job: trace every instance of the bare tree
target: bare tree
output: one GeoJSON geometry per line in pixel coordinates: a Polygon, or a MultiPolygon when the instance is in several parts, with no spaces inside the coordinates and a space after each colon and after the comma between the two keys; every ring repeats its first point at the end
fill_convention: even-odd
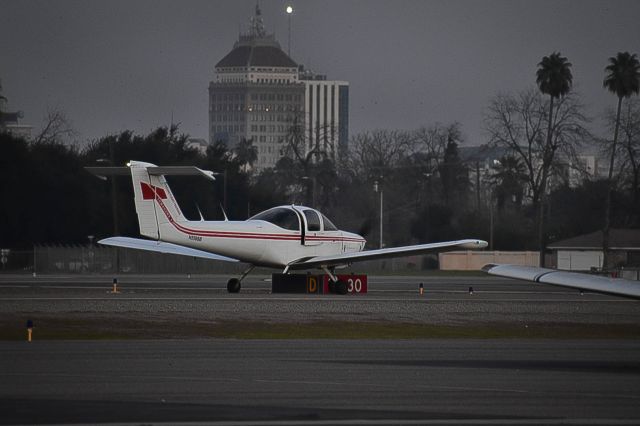
{"type": "Polygon", "coordinates": [[[73,128],[70,120],[63,111],[56,109],[49,109],[45,117],[43,127],[33,139],[34,143],[48,143],[55,142],[62,143],[65,138],[72,138],[76,136],[76,132],[73,128]]]}
{"type": "Polygon", "coordinates": [[[353,173],[364,176],[390,169],[400,164],[401,161],[414,151],[415,140],[409,133],[400,131],[381,130],[377,130],[372,132],[366,132],[358,134],[352,138],[350,142],[349,163],[349,168],[353,173]]]}
{"type": "Polygon", "coordinates": [[[291,194],[295,199],[295,193],[300,192],[301,188],[306,194],[305,198],[308,205],[314,205],[316,200],[327,200],[326,192],[335,186],[331,180],[326,177],[335,175],[335,165],[336,153],[330,135],[332,130],[329,126],[317,127],[310,135],[306,130],[301,115],[296,115],[291,122],[286,134],[281,141],[282,145],[281,150],[283,156],[275,168],[285,169],[290,181],[291,194]],[[318,197],[319,193],[323,193],[324,197],[318,197]]]}
{"type": "MultiPolygon", "coordinates": [[[[626,101],[621,109],[619,120],[619,138],[614,157],[616,158],[616,167],[612,168],[619,171],[618,176],[612,176],[615,182],[626,181],[633,198],[634,205],[640,201],[640,101],[636,98],[631,98],[626,101]]],[[[605,112],[605,119],[609,128],[612,130],[616,127],[617,111],[610,109],[605,112]]],[[[610,140],[602,140],[603,150],[610,159],[612,156],[613,145],[610,140]]]]}
{"type": "Polygon", "coordinates": [[[583,107],[575,93],[571,93],[556,100],[550,126],[548,122],[548,102],[536,89],[529,89],[515,95],[507,94],[498,95],[491,100],[485,115],[485,129],[489,132],[490,144],[506,148],[509,154],[521,160],[525,168],[529,195],[536,208],[541,201],[542,192],[546,189],[546,178],[554,173],[555,167],[561,159],[575,159],[577,147],[590,137],[586,127],[588,120],[583,111],[583,107]],[[547,129],[551,129],[551,138],[547,137],[547,129]]]}
{"type": "Polygon", "coordinates": [[[444,157],[444,154],[449,140],[461,140],[460,124],[456,122],[446,126],[440,123],[436,123],[427,127],[422,127],[413,132],[412,136],[414,140],[414,149],[425,157],[426,162],[430,172],[435,172],[439,167],[444,157]]]}

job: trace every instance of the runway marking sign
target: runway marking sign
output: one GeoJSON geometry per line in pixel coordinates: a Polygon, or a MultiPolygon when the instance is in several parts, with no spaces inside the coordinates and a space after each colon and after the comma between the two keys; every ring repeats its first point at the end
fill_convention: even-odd
{"type": "MultiPolygon", "coordinates": [[[[368,292],[368,288],[367,275],[363,274],[359,275],[353,274],[339,274],[337,278],[347,283],[347,290],[348,294],[365,294],[368,292]]],[[[324,275],[323,292],[325,294],[329,294],[329,282],[330,278],[326,275],[324,275]]]]}
{"type": "Polygon", "coordinates": [[[307,277],[307,293],[317,293],[318,291],[318,281],[317,276],[309,275],[307,277]]]}

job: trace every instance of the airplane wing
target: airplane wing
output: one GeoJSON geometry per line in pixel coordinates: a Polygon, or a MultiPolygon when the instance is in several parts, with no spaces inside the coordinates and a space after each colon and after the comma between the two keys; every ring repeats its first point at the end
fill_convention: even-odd
{"type": "Polygon", "coordinates": [[[609,294],[633,298],[640,299],[640,282],[625,279],[611,278],[590,274],[561,271],[552,269],[528,266],[512,265],[488,264],[483,267],[483,271],[493,275],[566,287],[601,293],[609,294]]]}
{"type": "Polygon", "coordinates": [[[139,239],[127,237],[111,237],[98,241],[98,244],[120,247],[144,250],[170,254],[175,254],[208,259],[232,262],[239,262],[239,260],[183,246],[170,243],[151,240],[139,239]]]}
{"type": "Polygon", "coordinates": [[[386,258],[398,257],[423,254],[442,251],[458,249],[479,249],[487,246],[487,242],[480,240],[472,240],[471,239],[454,241],[387,248],[327,256],[321,256],[299,259],[289,264],[288,268],[292,270],[307,269],[317,267],[328,267],[342,265],[346,265],[355,262],[386,258]]]}

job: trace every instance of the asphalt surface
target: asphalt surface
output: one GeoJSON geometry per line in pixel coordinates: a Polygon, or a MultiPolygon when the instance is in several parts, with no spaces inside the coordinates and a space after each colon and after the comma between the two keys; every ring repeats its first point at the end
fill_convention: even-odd
{"type": "Polygon", "coordinates": [[[216,422],[224,424],[396,424],[640,424],[640,342],[625,341],[431,340],[406,341],[278,340],[235,341],[231,340],[64,342],[0,342],[0,424],[70,423],[161,423],[216,422]]]}
{"type": "Polygon", "coordinates": [[[0,315],[11,313],[62,315],[67,313],[97,315],[112,315],[122,318],[137,315],[160,318],[180,317],[185,319],[219,321],[303,322],[324,321],[384,321],[426,324],[461,325],[480,323],[526,323],[640,324],[640,302],[628,299],[580,292],[551,286],[493,277],[369,277],[369,294],[348,296],[291,294],[270,294],[271,284],[266,277],[250,276],[244,281],[241,294],[226,293],[226,276],[187,277],[183,276],[119,276],[119,294],[110,294],[112,279],[108,276],[94,276],[40,277],[0,275],[0,315]],[[417,293],[420,282],[424,287],[424,296],[417,293]],[[468,293],[471,286],[474,294],[468,293]]]}
{"type": "MultiPolygon", "coordinates": [[[[640,424],[640,342],[636,339],[510,339],[256,340],[222,339],[79,341],[36,340],[32,343],[0,340],[0,424],[257,424],[640,424]]],[[[477,324],[530,324],[567,325],[576,330],[606,325],[622,328],[640,325],[640,302],[493,277],[370,277],[369,294],[341,296],[270,294],[270,283],[258,275],[244,280],[241,294],[226,294],[226,276],[119,276],[120,293],[111,294],[111,276],[36,277],[0,275],[0,321],[4,318],[96,318],[100,320],[157,318],[166,321],[250,321],[268,324],[324,321],[360,323],[370,321],[405,324],[437,324],[465,327],[477,324]],[[424,283],[424,296],[418,294],[419,282],[424,283]]]]}

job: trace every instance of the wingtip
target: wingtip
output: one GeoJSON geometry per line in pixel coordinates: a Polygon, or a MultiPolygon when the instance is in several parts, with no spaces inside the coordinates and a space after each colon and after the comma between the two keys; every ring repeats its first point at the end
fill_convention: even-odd
{"type": "Polygon", "coordinates": [[[490,263],[491,264],[487,264],[482,267],[481,270],[486,273],[489,273],[490,270],[497,266],[496,264],[490,263]]]}

